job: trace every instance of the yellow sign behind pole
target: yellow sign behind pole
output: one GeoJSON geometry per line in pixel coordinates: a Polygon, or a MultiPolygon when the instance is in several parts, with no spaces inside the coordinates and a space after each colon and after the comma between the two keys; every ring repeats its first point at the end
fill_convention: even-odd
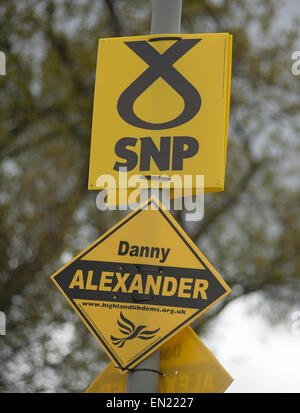
{"type": "MultiPolygon", "coordinates": [[[[233,380],[231,377],[190,327],[187,327],[180,332],[162,346],[161,351],[161,356],[160,369],[163,374],[159,380],[159,393],[224,393],[233,380]]],[[[126,393],[127,383],[127,375],[122,375],[118,369],[114,367],[113,363],[110,363],[89,387],[86,391],[88,393],[126,393]]]]}
{"type": "Polygon", "coordinates": [[[224,392],[231,383],[233,379],[231,377],[190,327],[187,327],[177,334],[161,348],[161,369],[165,376],[160,377],[160,382],[159,389],[160,393],[220,393],[224,392]]]}
{"type": "Polygon", "coordinates": [[[127,168],[128,179],[134,176],[166,175],[170,177],[175,174],[184,175],[204,175],[205,185],[205,192],[222,191],[224,187],[230,94],[232,36],[226,33],[214,34],[172,35],[150,35],[146,36],[100,39],[99,43],[95,90],[90,159],[89,186],[91,190],[106,188],[117,191],[124,186],[118,180],[120,168],[127,168]],[[114,178],[115,184],[98,178],[108,174],[114,178]]]}

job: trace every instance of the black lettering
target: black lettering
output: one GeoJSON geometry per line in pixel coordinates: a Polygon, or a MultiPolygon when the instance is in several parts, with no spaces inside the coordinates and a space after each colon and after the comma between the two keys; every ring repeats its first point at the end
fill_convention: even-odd
{"type": "Polygon", "coordinates": [[[127,146],[130,146],[135,147],[137,140],[136,138],[126,137],[125,137],[118,140],[115,146],[115,151],[116,155],[122,158],[127,160],[127,162],[116,162],[113,169],[117,171],[119,171],[121,167],[126,167],[128,171],[132,171],[130,170],[134,169],[137,164],[138,160],[138,156],[135,152],[128,149],[127,150],[127,146]]]}
{"type": "Polygon", "coordinates": [[[129,255],[132,256],[138,256],[139,251],[139,247],[134,245],[132,246],[131,247],[129,255]]]}
{"type": "Polygon", "coordinates": [[[149,247],[145,246],[141,246],[140,251],[140,257],[144,257],[142,256],[148,257],[149,255],[149,247]],[[145,251],[145,255],[144,253],[145,251]]]}
{"type": "Polygon", "coordinates": [[[171,137],[160,137],[160,151],[156,146],[151,137],[141,138],[141,148],[140,167],[140,171],[150,171],[150,161],[151,157],[152,157],[160,171],[164,171],[169,170],[170,158],[170,149],[171,137]]]}
{"type": "Polygon", "coordinates": [[[199,148],[199,144],[197,140],[195,138],[187,136],[177,136],[175,137],[174,138],[173,147],[173,151],[172,170],[183,170],[183,159],[190,158],[197,154],[199,148]],[[187,145],[187,149],[184,149],[185,145],[187,145]]]}
{"type": "Polygon", "coordinates": [[[120,241],[119,245],[118,254],[119,255],[127,255],[129,248],[129,243],[126,241],[120,241]],[[125,248],[125,249],[123,248],[124,246],[125,248]]]}
{"type": "Polygon", "coordinates": [[[162,255],[162,259],[160,261],[161,263],[165,262],[166,259],[169,254],[171,249],[169,248],[165,250],[165,248],[161,248],[162,255]]]}
{"type": "Polygon", "coordinates": [[[121,94],[118,100],[117,107],[120,116],[128,123],[139,128],[154,130],[159,130],[172,128],[183,124],[189,121],[199,112],[201,105],[201,98],[195,87],[177,71],[173,65],[177,61],[192,48],[199,43],[201,39],[181,39],[173,44],[162,54],[161,54],[146,41],[139,41],[123,42],[128,47],[145,62],[150,66],[121,94]],[[136,100],[139,96],[155,82],[158,78],[162,78],[166,82],[181,96],[184,101],[184,109],[176,118],[166,122],[160,123],[151,123],[139,118],[134,111],[133,107],[136,100]]]}
{"type": "Polygon", "coordinates": [[[159,258],[160,250],[161,249],[157,247],[153,247],[151,248],[151,252],[150,256],[151,258],[154,257],[154,253],[155,254],[155,258],[159,258]]]}

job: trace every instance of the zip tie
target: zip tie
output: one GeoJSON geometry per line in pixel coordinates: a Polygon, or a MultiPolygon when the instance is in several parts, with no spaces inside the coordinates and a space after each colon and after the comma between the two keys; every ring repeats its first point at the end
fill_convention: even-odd
{"type": "Polygon", "coordinates": [[[147,301],[151,301],[153,300],[153,296],[145,296],[137,297],[139,296],[134,297],[132,294],[131,297],[130,297],[132,301],[139,302],[147,301]]]}
{"type": "Polygon", "coordinates": [[[152,175],[141,175],[140,177],[147,179],[156,180],[167,181],[171,181],[171,178],[162,176],[152,175]]]}
{"type": "Polygon", "coordinates": [[[146,368],[125,368],[114,366],[115,368],[120,369],[123,371],[133,372],[142,371],[146,371],[156,373],[162,376],[165,376],[165,374],[158,370],[146,368]]]}
{"type": "Polygon", "coordinates": [[[152,38],[147,41],[152,42],[157,41],[168,40],[177,40],[177,41],[181,40],[181,37],[177,36],[170,36],[166,37],[158,37],[152,38]]]}

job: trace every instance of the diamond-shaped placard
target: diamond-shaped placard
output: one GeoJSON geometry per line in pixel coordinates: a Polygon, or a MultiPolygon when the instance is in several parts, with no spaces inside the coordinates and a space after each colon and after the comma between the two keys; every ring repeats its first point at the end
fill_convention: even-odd
{"type": "Polygon", "coordinates": [[[157,199],[153,197],[126,217],[52,276],[53,280],[116,365],[123,371],[136,365],[185,326],[189,324],[231,291],[228,286],[174,219],[169,212],[164,209],[157,199]]]}

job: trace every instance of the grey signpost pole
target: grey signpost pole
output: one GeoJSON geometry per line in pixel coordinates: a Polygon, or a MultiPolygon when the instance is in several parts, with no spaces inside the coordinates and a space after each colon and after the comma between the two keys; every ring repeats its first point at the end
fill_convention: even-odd
{"type": "MultiPolygon", "coordinates": [[[[148,357],[136,367],[137,370],[128,373],[127,388],[127,393],[158,393],[159,377],[158,371],[160,370],[160,350],[157,350],[148,357]]],[[[161,34],[166,33],[173,34],[180,33],[181,29],[181,22],[182,0],[152,0],[152,9],[151,34],[161,34]]]]}
{"type": "Polygon", "coordinates": [[[152,0],[152,11],[151,30],[151,34],[169,33],[172,34],[180,33],[181,29],[181,18],[182,4],[182,0],[152,0]]]}

